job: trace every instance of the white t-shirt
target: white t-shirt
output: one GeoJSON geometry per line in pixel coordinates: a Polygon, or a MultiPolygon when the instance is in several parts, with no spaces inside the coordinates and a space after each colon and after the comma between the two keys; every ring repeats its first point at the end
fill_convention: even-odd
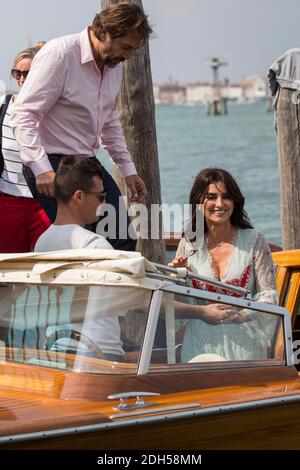
{"type": "MultiPolygon", "coordinates": [[[[44,252],[60,250],[92,248],[99,249],[113,249],[113,247],[101,236],[83,228],[76,224],[58,225],[52,224],[40,237],[35,246],[35,252],[44,252]]],[[[120,324],[117,316],[103,317],[88,319],[88,312],[86,312],[86,321],[82,324],[77,323],[61,325],[59,329],[68,329],[77,331],[89,337],[100,349],[105,354],[111,354],[121,356],[125,355],[122,347],[122,343],[120,337],[120,324]]],[[[77,341],[70,339],[59,339],[56,343],[58,347],[70,350],[76,350],[78,346],[77,341]]],[[[48,327],[47,331],[47,335],[58,329],[57,327],[48,327]]],[[[93,289],[100,289],[96,286],[90,286],[90,297],[93,298],[93,289]]],[[[84,346],[79,349],[85,350],[84,346]]]]}
{"type": "Polygon", "coordinates": [[[102,249],[113,249],[109,242],[107,242],[105,238],[88,230],[87,230],[76,224],[56,225],[52,224],[38,239],[34,251],[37,252],[44,252],[60,250],[77,249],[82,249],[87,248],[91,249],[95,248],[102,249]]]}

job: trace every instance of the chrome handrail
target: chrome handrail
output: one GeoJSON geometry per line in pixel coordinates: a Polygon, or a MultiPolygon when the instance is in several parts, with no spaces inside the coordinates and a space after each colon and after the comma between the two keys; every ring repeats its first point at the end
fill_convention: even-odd
{"type": "Polygon", "coordinates": [[[247,299],[252,299],[250,291],[244,288],[213,279],[194,273],[186,269],[186,273],[184,279],[178,269],[165,265],[157,263],[152,263],[158,271],[166,272],[172,274],[174,274],[179,277],[174,277],[174,276],[156,273],[146,273],[147,277],[173,281],[173,282],[182,284],[186,284],[187,279],[191,280],[193,279],[198,280],[222,289],[234,292],[239,294],[247,299]]]}

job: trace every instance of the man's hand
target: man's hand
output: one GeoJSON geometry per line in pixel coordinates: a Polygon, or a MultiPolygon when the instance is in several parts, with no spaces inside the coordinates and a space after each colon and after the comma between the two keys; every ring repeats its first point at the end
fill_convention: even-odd
{"type": "Polygon", "coordinates": [[[125,181],[130,191],[130,195],[129,200],[130,203],[136,202],[141,203],[145,201],[147,194],[147,190],[144,181],[137,175],[132,175],[125,177],[125,181]]]}
{"type": "Polygon", "coordinates": [[[37,191],[42,194],[49,197],[55,197],[54,186],[55,171],[48,171],[46,172],[41,174],[36,177],[36,181],[37,191]]]}

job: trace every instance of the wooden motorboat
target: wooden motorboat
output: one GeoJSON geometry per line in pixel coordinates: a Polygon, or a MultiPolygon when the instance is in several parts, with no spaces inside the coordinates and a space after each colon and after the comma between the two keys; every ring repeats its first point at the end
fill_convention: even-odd
{"type": "MultiPolygon", "coordinates": [[[[0,256],[0,449],[107,449],[300,449],[300,379],[294,364],[291,316],[287,308],[255,302],[245,290],[213,281],[218,292],[208,292],[193,288],[188,273],[149,263],[139,254],[104,250],[76,251],[0,256]],[[198,311],[204,304],[217,302],[249,316],[248,326],[253,338],[245,356],[232,357],[203,351],[203,345],[195,343],[196,354],[187,360],[184,355],[187,331],[192,322],[201,322],[198,311]],[[227,295],[233,290],[238,296],[227,295]]],[[[278,280],[286,291],[282,304],[288,299],[287,263],[282,256],[278,280]]],[[[238,338],[243,328],[243,323],[234,325],[238,338]]],[[[215,342],[214,325],[211,325],[211,343],[215,342]]]]}

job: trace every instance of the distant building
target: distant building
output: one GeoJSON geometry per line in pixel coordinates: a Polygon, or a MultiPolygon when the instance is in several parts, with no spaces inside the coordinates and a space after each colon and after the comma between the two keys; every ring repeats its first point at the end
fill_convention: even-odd
{"type": "MultiPolygon", "coordinates": [[[[206,103],[212,100],[215,95],[215,90],[212,84],[206,82],[204,83],[199,83],[191,84],[186,86],[186,92],[187,102],[192,103],[206,103]]],[[[231,85],[227,82],[219,84],[218,89],[221,98],[225,98],[229,100],[240,100],[243,95],[243,91],[240,85],[231,85]]]]}
{"type": "Polygon", "coordinates": [[[268,93],[266,80],[258,75],[252,75],[254,76],[247,77],[240,80],[239,84],[243,90],[243,98],[245,101],[252,100],[260,100],[266,98],[268,93]]]}
{"type": "Polygon", "coordinates": [[[153,87],[153,91],[155,103],[158,104],[160,103],[159,97],[160,89],[160,85],[154,84],[153,87]]]}
{"type": "Polygon", "coordinates": [[[167,83],[165,84],[159,85],[157,90],[157,85],[154,86],[154,95],[156,103],[165,104],[181,104],[186,102],[186,87],[179,85],[175,83],[167,83]]]}
{"type": "Polygon", "coordinates": [[[206,103],[211,96],[212,92],[212,85],[206,82],[202,83],[198,82],[199,83],[195,83],[186,85],[186,101],[189,103],[206,103]]]}
{"type": "MultiPolygon", "coordinates": [[[[207,82],[199,82],[185,85],[181,85],[172,82],[159,85],[157,84],[153,86],[154,98],[156,104],[178,104],[187,103],[194,104],[199,103],[206,104],[214,99],[216,95],[216,90],[212,84],[207,82]]],[[[265,79],[257,75],[255,75],[241,79],[238,84],[230,84],[228,80],[226,80],[218,85],[218,93],[220,97],[229,100],[241,102],[264,99],[267,95],[267,85],[265,79]]]]}
{"type": "Polygon", "coordinates": [[[227,84],[225,85],[221,85],[220,87],[221,95],[223,98],[227,98],[229,100],[236,101],[240,101],[243,95],[243,91],[241,86],[237,84],[233,84],[231,85],[227,84]]]}

